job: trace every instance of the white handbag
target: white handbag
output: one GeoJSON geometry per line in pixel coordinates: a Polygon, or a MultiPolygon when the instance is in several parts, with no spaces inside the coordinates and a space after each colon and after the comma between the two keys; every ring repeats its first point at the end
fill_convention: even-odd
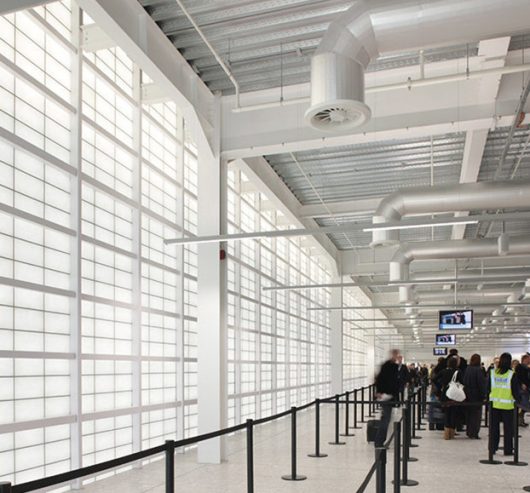
{"type": "Polygon", "coordinates": [[[464,391],[464,386],[460,383],[456,381],[458,371],[455,371],[446,391],[446,397],[451,400],[458,402],[462,402],[466,399],[466,395],[464,391]]]}

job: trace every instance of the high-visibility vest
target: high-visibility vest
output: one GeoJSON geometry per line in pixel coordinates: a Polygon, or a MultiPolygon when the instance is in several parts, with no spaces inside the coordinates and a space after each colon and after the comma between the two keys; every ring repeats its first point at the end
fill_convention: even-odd
{"type": "Polygon", "coordinates": [[[514,410],[514,400],[511,388],[511,382],[514,371],[510,370],[502,374],[495,370],[491,372],[491,382],[490,401],[492,402],[493,408],[504,410],[514,410]]]}

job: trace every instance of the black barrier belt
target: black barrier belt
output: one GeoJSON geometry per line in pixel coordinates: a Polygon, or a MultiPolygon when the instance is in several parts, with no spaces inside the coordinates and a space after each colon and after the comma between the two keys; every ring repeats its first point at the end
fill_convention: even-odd
{"type": "Polygon", "coordinates": [[[363,482],[357,490],[357,493],[363,493],[366,489],[370,482],[377,468],[377,464],[378,462],[376,459],[372,465],[368,473],[363,482]]]}
{"type": "MultiPolygon", "coordinates": [[[[159,446],[137,452],[114,459],[89,466],[20,484],[13,485],[11,488],[12,493],[24,493],[56,485],[86,476],[90,476],[109,469],[113,469],[120,466],[166,452],[167,448],[167,443],[159,446]]],[[[192,437],[172,442],[173,449],[183,447],[214,438],[237,432],[247,428],[247,423],[243,423],[231,427],[192,437]]],[[[253,421],[253,425],[260,425],[292,414],[290,409],[265,418],[253,421]]],[[[297,411],[306,409],[314,405],[316,401],[314,400],[297,408],[297,411]]],[[[321,400],[321,402],[336,402],[336,396],[321,400]]],[[[347,393],[346,391],[338,396],[345,397],[347,393]]]]}

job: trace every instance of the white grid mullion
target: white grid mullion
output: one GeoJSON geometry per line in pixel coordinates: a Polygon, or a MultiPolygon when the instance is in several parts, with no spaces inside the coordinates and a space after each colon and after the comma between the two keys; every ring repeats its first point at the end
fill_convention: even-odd
{"type": "MultiPolygon", "coordinates": [[[[76,232],[76,237],[71,240],[72,247],[71,254],[71,286],[77,296],[71,301],[70,336],[70,351],[75,354],[75,359],[70,362],[71,386],[70,413],[77,418],[70,426],[71,439],[70,437],[71,469],[83,467],[82,454],[82,366],[81,354],[82,300],[82,277],[81,272],[82,252],[81,229],[82,195],[81,167],[82,159],[82,124],[81,120],[82,88],[82,79],[81,32],[81,11],[75,2],[72,2],[71,23],[72,41],[78,52],[72,57],[72,103],[78,112],[71,117],[72,126],[71,131],[71,166],[78,170],[77,175],[70,178],[71,184],[71,226],[76,232]]],[[[80,488],[81,480],[77,480],[72,483],[73,488],[80,488]]]]}
{"type": "Polygon", "coordinates": [[[141,72],[138,66],[134,64],[133,73],[133,96],[136,103],[133,110],[133,138],[134,146],[137,156],[134,161],[133,174],[133,199],[138,205],[133,209],[132,222],[132,238],[133,252],[136,256],[133,262],[132,275],[132,298],[133,302],[132,317],[132,355],[135,357],[132,364],[132,404],[138,411],[133,415],[132,430],[133,451],[139,451],[142,447],[142,346],[141,340],[142,324],[142,262],[141,258],[142,232],[142,217],[140,209],[142,197],[142,162],[141,158],[142,152],[142,121],[141,98],[141,72]]]}
{"type": "MultiPolygon", "coordinates": [[[[177,340],[176,349],[176,355],[178,362],[176,366],[176,377],[177,387],[176,391],[177,401],[182,404],[177,407],[176,420],[177,440],[183,439],[185,435],[185,408],[184,404],[185,396],[185,371],[184,367],[185,351],[185,337],[184,316],[176,320],[177,340]]],[[[185,214],[184,199],[184,170],[185,148],[185,128],[183,119],[177,114],[177,124],[179,131],[180,151],[178,173],[179,175],[178,180],[182,184],[181,194],[178,198],[177,203],[177,217],[181,224],[184,226],[185,214]]],[[[177,305],[181,313],[185,314],[184,299],[184,291],[185,287],[184,282],[185,276],[181,275],[178,279],[177,305]]],[[[181,272],[185,273],[184,258],[184,248],[179,248],[176,253],[177,257],[177,261],[181,272]]],[[[180,235],[184,236],[184,227],[183,227],[180,235]]],[[[179,452],[184,453],[183,447],[179,452]]]]}

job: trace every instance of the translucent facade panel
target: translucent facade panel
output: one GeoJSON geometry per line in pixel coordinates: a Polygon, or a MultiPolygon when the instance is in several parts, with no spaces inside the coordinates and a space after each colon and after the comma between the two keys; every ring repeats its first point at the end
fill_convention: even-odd
{"type": "MultiPolygon", "coordinates": [[[[0,66],[0,127],[8,134],[0,143],[0,278],[0,422],[6,432],[0,434],[0,479],[17,483],[62,472],[76,464],[89,465],[161,443],[166,437],[179,438],[197,432],[197,357],[196,353],[197,253],[195,248],[178,249],[165,245],[163,239],[197,232],[197,149],[187,133],[182,116],[173,102],[146,104],[141,100],[141,82],[150,80],[119,47],[77,52],[67,47],[77,44],[80,32],[71,32],[80,11],[67,0],[35,7],[32,14],[23,11],[0,17],[0,54],[17,66],[17,73],[0,66]],[[79,381],[80,405],[74,397],[79,381]],[[79,458],[74,443],[82,443],[79,458]]],[[[86,14],[82,22],[92,22],[86,14]]]]}
{"type": "MultiPolygon", "coordinates": [[[[315,282],[329,282],[330,276],[325,267],[303,249],[299,241],[285,238],[251,240],[228,244],[227,287],[229,424],[233,424],[245,419],[268,415],[308,401],[316,396],[330,392],[330,354],[329,317],[326,312],[309,312],[308,307],[323,306],[329,302],[330,293],[270,291],[264,291],[263,287],[310,281],[312,275],[315,282]]],[[[240,171],[230,170],[228,176],[228,231],[235,232],[278,229],[279,212],[271,211],[265,196],[258,193],[241,193],[241,184],[249,181],[240,171]]]]}

